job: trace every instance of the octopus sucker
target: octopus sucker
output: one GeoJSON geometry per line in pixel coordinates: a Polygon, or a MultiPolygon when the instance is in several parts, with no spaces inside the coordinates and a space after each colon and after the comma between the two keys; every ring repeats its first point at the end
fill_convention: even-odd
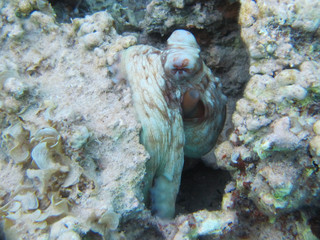
{"type": "Polygon", "coordinates": [[[226,99],[220,88],[219,79],[215,77],[200,57],[200,48],[192,34],[184,30],[175,30],[167,41],[167,47],[162,51],[153,47],[144,45],[136,45],[122,51],[115,66],[113,67],[116,77],[124,78],[129,84],[131,89],[133,102],[137,118],[141,124],[142,128],[140,135],[140,141],[144,145],[150,156],[146,164],[146,174],[143,181],[143,190],[145,204],[151,204],[152,213],[162,218],[173,218],[175,213],[175,203],[179,188],[184,160],[184,156],[199,158],[212,149],[224,124],[226,99]]]}

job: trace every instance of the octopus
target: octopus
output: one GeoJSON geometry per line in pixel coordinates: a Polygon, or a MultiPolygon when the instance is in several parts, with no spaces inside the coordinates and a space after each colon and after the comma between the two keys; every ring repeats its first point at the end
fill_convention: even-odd
{"type": "Polygon", "coordinates": [[[141,125],[140,142],[144,145],[150,156],[146,164],[146,173],[144,177],[142,186],[145,204],[150,204],[152,212],[161,218],[169,219],[174,217],[176,199],[179,189],[185,156],[192,158],[200,158],[213,148],[223,127],[225,119],[227,97],[222,93],[220,79],[216,78],[200,57],[200,48],[194,36],[189,31],[176,29],[168,39],[166,48],[162,50],[146,45],[136,45],[122,51],[119,55],[117,63],[113,69],[116,74],[116,78],[123,78],[128,82],[131,88],[133,103],[137,117],[141,125]]]}

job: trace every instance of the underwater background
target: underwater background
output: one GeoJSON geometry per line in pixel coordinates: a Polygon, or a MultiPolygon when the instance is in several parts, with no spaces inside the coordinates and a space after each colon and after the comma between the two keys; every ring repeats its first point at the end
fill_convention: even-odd
{"type": "MultiPolygon", "coordinates": [[[[88,239],[134,240],[139,239],[308,239],[320,239],[320,63],[320,0],[168,0],[122,1],[100,0],[0,0],[0,127],[1,131],[0,164],[0,208],[1,228],[0,239],[35,239],[39,240],[88,239]],[[140,142],[141,123],[138,119],[132,99],[132,90],[129,84],[114,77],[114,67],[122,50],[139,44],[165,50],[167,38],[177,29],[185,29],[193,34],[201,50],[200,56],[221,84],[222,93],[228,97],[225,125],[213,150],[199,159],[185,158],[179,193],[177,197],[175,219],[162,219],[152,214],[150,205],[144,201],[143,188],[150,154],[140,142]]],[[[153,71],[162,68],[155,65],[153,71]]],[[[126,59],[128,65],[134,63],[126,59]]]]}

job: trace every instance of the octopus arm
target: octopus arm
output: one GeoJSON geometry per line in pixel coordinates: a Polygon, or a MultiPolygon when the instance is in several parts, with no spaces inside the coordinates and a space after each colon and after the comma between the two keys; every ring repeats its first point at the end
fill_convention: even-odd
{"type": "Polygon", "coordinates": [[[122,53],[120,70],[125,72],[124,76],[131,86],[133,101],[137,116],[142,125],[142,129],[140,137],[142,143],[150,154],[150,158],[146,165],[146,169],[147,173],[144,180],[144,196],[147,203],[151,192],[152,210],[159,216],[163,218],[171,218],[174,214],[176,197],[179,190],[181,174],[183,166],[184,158],[183,148],[185,139],[183,128],[183,121],[181,116],[179,107],[172,106],[167,102],[165,97],[166,91],[166,85],[163,72],[161,65],[159,50],[148,46],[135,46],[126,50],[122,53]]]}

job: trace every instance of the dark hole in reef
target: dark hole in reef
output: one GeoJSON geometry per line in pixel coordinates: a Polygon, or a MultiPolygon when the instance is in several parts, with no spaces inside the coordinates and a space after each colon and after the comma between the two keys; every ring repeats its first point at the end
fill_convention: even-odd
{"type": "Polygon", "coordinates": [[[4,235],[3,226],[1,222],[0,225],[0,240],[6,240],[5,233],[4,235]]]}
{"type": "Polygon", "coordinates": [[[72,18],[78,18],[85,17],[85,15],[89,12],[90,8],[89,4],[84,0],[48,0],[51,5],[53,8],[56,14],[56,18],[58,22],[69,23],[70,23],[72,18]]]}
{"type": "Polygon", "coordinates": [[[314,213],[314,214],[308,221],[308,223],[310,227],[313,234],[314,235],[319,239],[320,239],[320,209],[314,210],[313,208],[311,211],[315,212],[314,213]]]}
{"type": "Polygon", "coordinates": [[[102,240],[104,239],[103,236],[102,236],[98,233],[94,232],[90,230],[91,231],[88,231],[83,237],[82,235],[82,240],[102,240]]]}
{"type": "Polygon", "coordinates": [[[129,240],[164,240],[164,238],[157,228],[157,227],[150,223],[150,222],[140,219],[132,219],[125,222],[119,224],[118,230],[126,233],[130,233],[131,234],[126,234],[126,239],[129,240]]]}
{"type": "Polygon", "coordinates": [[[200,160],[195,166],[187,170],[183,171],[181,181],[180,189],[179,193],[177,197],[176,206],[176,214],[183,214],[205,209],[210,211],[217,210],[221,210],[221,204],[225,186],[232,179],[228,171],[213,169],[204,165],[200,160]]]}

